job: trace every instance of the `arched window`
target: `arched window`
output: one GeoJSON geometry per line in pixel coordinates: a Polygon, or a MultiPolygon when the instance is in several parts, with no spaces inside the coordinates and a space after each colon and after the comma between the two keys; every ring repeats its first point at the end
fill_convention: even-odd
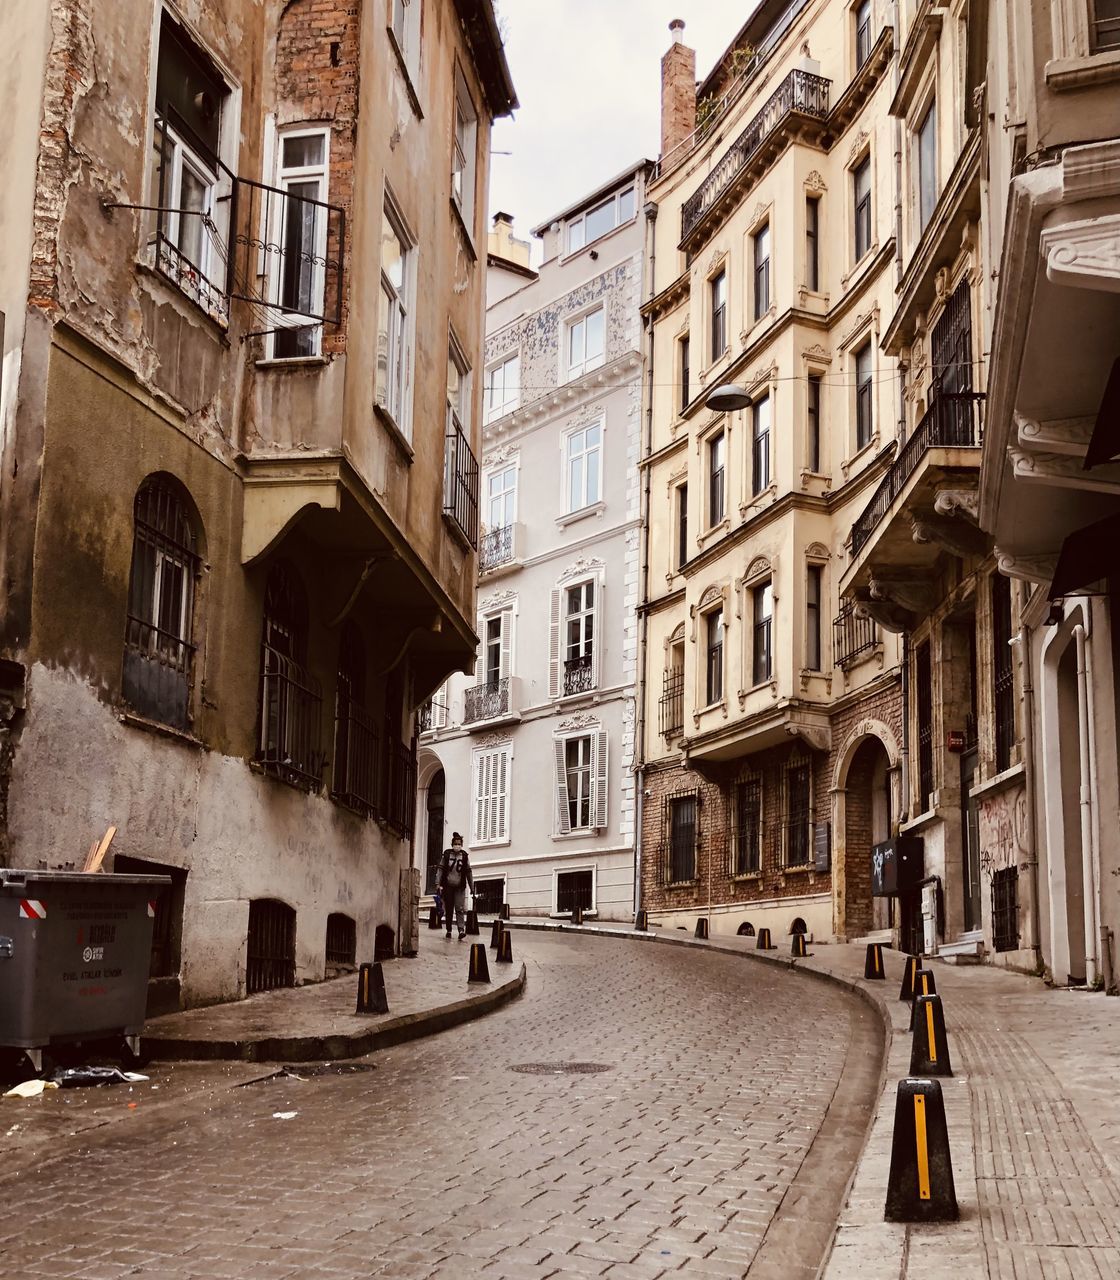
{"type": "Polygon", "coordinates": [[[186,731],[190,724],[190,694],[194,648],[191,638],[198,562],[196,530],[185,491],[171,476],[157,475],[146,478],[137,493],[134,506],[134,532],[121,691],[125,702],[139,714],[186,731]]]}
{"type": "Polygon", "coordinates": [[[332,771],[332,795],[335,800],[369,817],[376,813],[377,736],[373,721],[365,704],[366,669],[365,650],[361,633],[353,621],[348,621],[343,628],[340,640],[336,689],[335,738],[332,771]]]}
{"type": "Polygon", "coordinates": [[[270,571],[266,588],[263,619],[261,670],[261,707],[257,758],[267,771],[293,785],[309,790],[317,789],[322,779],[321,720],[322,700],[319,682],[307,668],[309,613],[306,592],[291,563],[279,560],[270,571]]]}

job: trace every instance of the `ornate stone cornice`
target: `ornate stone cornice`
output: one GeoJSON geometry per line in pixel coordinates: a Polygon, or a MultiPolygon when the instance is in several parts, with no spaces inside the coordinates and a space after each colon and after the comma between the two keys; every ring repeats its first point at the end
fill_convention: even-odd
{"type": "Polygon", "coordinates": [[[1007,452],[1015,479],[1024,483],[1034,483],[1063,488],[1069,488],[1120,495],[1120,464],[1103,465],[1088,473],[1078,458],[1055,453],[1031,452],[1009,447],[1007,452]]]}
{"type": "Polygon", "coordinates": [[[1040,251],[1046,262],[1047,277],[1056,284],[1120,293],[1120,215],[1113,215],[1044,228],[1040,234],[1040,251]]]}
{"type": "Polygon", "coordinates": [[[945,489],[937,491],[934,502],[934,510],[938,515],[947,516],[960,515],[975,524],[978,520],[979,496],[978,489],[945,489]]]}
{"type": "Polygon", "coordinates": [[[1015,413],[1015,420],[1018,443],[1025,450],[1069,455],[1083,459],[1088,449],[1094,426],[1094,419],[1089,417],[1036,421],[1015,413]]]}
{"type": "Polygon", "coordinates": [[[1032,557],[1018,556],[1002,551],[997,547],[995,551],[998,571],[1005,576],[1028,582],[1049,585],[1053,579],[1058,559],[1053,556],[1042,556],[1032,557]]]}

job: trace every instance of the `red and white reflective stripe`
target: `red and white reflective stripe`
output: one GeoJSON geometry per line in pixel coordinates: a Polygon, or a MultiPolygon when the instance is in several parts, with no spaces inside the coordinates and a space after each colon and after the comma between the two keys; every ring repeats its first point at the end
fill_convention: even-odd
{"type": "Polygon", "coordinates": [[[19,908],[19,917],[26,919],[46,919],[46,907],[44,903],[38,900],[21,900],[19,908]]]}
{"type": "Polygon", "coordinates": [[[155,918],[156,912],[156,902],[150,899],[147,906],[147,913],[149,918],[155,918]]]}

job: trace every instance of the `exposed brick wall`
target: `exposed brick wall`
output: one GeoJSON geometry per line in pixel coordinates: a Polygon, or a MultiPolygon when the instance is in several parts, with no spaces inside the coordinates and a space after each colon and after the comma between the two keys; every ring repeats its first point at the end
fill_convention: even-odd
{"type": "Polygon", "coordinates": [[[665,156],[693,132],[696,126],[696,55],[694,50],[681,43],[673,43],[661,62],[662,85],[661,108],[661,157],[665,156]]]}
{"type": "MultiPolygon", "coordinates": [[[[361,0],[290,0],[280,19],[276,50],[278,121],[279,126],[306,121],[331,125],[328,202],[345,210],[347,246],[352,242],[351,214],[353,201],[354,163],[358,110],[361,0]]],[[[348,309],[349,247],[343,258],[343,289],[340,326],[324,325],[323,352],[328,355],[345,352],[348,309]]],[[[340,249],[336,236],[332,234],[327,250],[328,258],[338,261],[340,249]]]]}

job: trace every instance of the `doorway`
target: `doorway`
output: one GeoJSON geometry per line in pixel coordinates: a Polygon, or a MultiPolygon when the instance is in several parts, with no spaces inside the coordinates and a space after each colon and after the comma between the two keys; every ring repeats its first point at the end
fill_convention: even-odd
{"type": "Polygon", "coordinates": [[[964,932],[979,931],[982,927],[979,815],[979,801],[969,794],[974,786],[979,752],[974,747],[961,756],[961,800],[963,927],[964,932]]]}
{"type": "Polygon", "coordinates": [[[426,812],[427,816],[426,845],[425,893],[430,894],[434,892],[437,882],[439,864],[444,844],[445,800],[445,773],[441,767],[428,783],[426,812]]]}

